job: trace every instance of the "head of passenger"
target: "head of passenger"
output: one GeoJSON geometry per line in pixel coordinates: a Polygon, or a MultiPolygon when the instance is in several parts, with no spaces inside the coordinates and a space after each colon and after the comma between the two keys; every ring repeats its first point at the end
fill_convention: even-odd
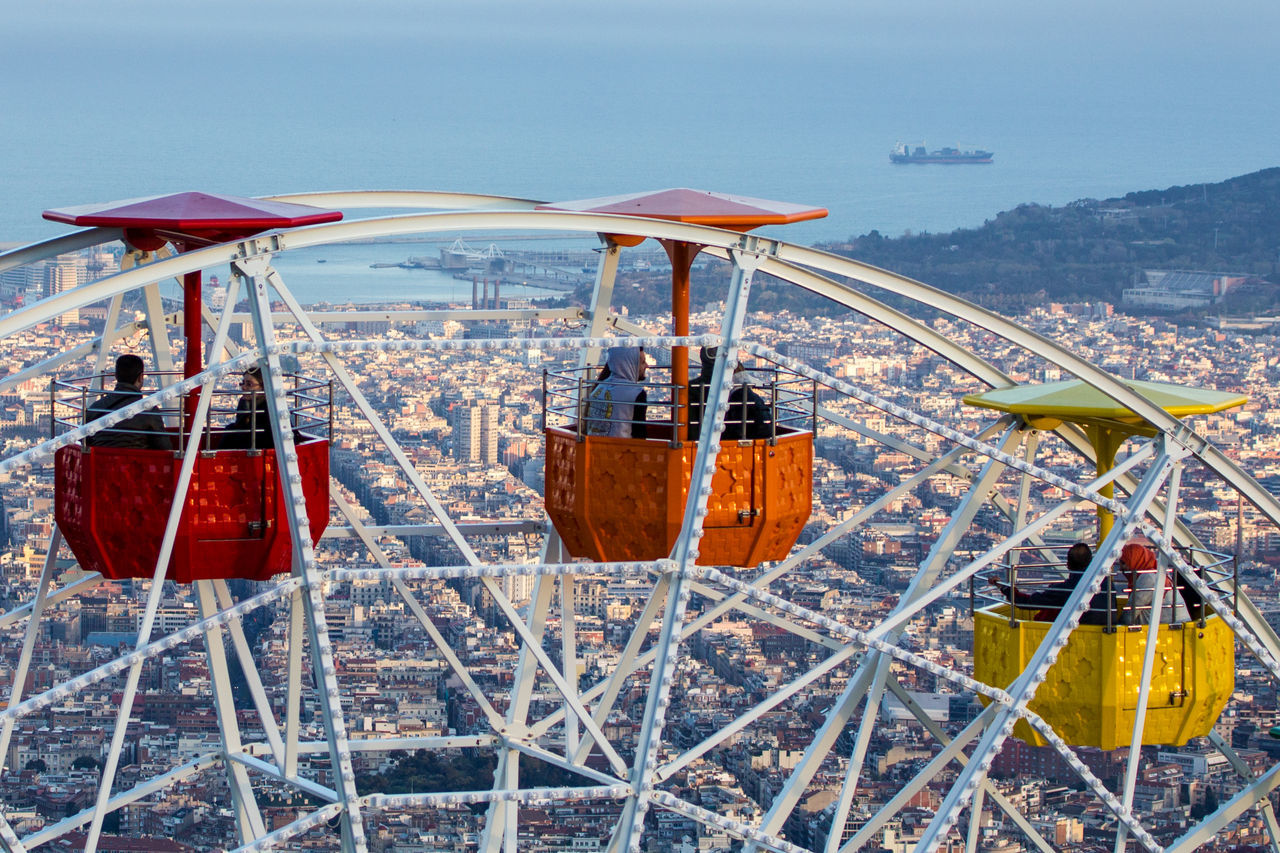
{"type": "Polygon", "coordinates": [[[145,368],[144,362],[139,356],[132,354],[124,354],[119,357],[115,364],[115,377],[118,384],[130,387],[136,390],[140,390],[145,368]]]}
{"type": "Polygon", "coordinates": [[[1130,542],[1122,548],[1118,561],[1123,564],[1123,569],[1129,577],[1131,586],[1136,583],[1137,578],[1141,575],[1153,572],[1157,569],[1157,561],[1154,553],[1150,547],[1139,542],[1130,542]]]}
{"type": "Polygon", "coordinates": [[[699,355],[702,371],[709,375],[713,369],[718,350],[718,347],[704,347],[700,349],[699,355]]]}
{"type": "Polygon", "coordinates": [[[1079,578],[1092,560],[1093,555],[1089,546],[1083,542],[1076,542],[1068,551],[1066,557],[1066,564],[1069,574],[1074,578],[1079,578]]]}
{"type": "Polygon", "coordinates": [[[240,383],[241,389],[247,393],[263,390],[264,386],[262,379],[260,366],[255,365],[246,370],[242,375],[240,383]]]}
{"type": "Polygon", "coordinates": [[[610,379],[625,382],[640,382],[644,377],[647,366],[642,347],[616,347],[609,350],[606,362],[610,372],[610,379]]]}

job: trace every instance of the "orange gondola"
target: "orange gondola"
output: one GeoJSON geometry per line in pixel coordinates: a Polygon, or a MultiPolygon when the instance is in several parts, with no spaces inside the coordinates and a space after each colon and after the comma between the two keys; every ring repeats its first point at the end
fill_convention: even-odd
{"type": "MultiPolygon", "coordinates": [[[[688,347],[675,345],[670,352],[670,416],[665,437],[639,439],[586,436],[566,418],[546,428],[546,509],[571,555],[600,560],[650,560],[668,556],[680,533],[698,436],[689,435],[688,347]]],[[[813,430],[783,426],[767,439],[723,443],[717,459],[697,563],[752,567],[765,560],[784,559],[799,536],[811,510],[813,430]]],[[[762,226],[800,222],[827,216],[825,208],[683,188],[543,204],[538,209],[625,215],[712,226],[743,232],[762,226]]],[[[671,334],[689,335],[690,269],[702,245],[677,239],[660,239],[672,266],[671,334]]],[[[645,238],[611,233],[607,238],[617,246],[636,246],[645,238]]],[[[579,376],[577,401],[581,402],[582,382],[579,376]]]]}
{"type": "MultiPolygon", "coordinates": [[[[583,371],[548,373],[545,488],[547,512],[570,555],[599,561],[662,559],[670,554],[680,534],[697,445],[675,439],[671,420],[648,424],[647,438],[623,438],[587,434],[575,413],[582,386],[573,379],[583,371]]],[[[800,392],[800,377],[775,378],[768,387],[774,432],[767,438],[724,440],[716,460],[697,564],[753,567],[764,561],[785,559],[798,538],[811,511],[813,442],[811,389],[800,392]]],[[[660,399],[656,407],[676,410],[673,386],[647,383],[660,399]]]]}

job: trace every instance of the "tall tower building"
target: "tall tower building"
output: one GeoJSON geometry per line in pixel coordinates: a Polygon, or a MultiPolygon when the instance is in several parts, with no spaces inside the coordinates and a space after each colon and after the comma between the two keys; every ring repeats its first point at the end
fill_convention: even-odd
{"type": "Polygon", "coordinates": [[[475,461],[478,457],[477,445],[479,434],[479,420],[480,414],[473,401],[466,401],[456,405],[451,415],[454,458],[460,461],[475,461]]]}
{"type": "MultiPolygon", "coordinates": [[[[43,296],[47,298],[73,289],[87,280],[87,259],[82,256],[74,256],[60,259],[47,265],[44,271],[44,279],[43,296]]],[[[59,321],[63,326],[79,324],[79,311],[75,309],[60,315],[59,321]]]]}
{"type": "Polygon", "coordinates": [[[460,461],[477,462],[492,465],[498,464],[497,408],[492,401],[470,400],[456,405],[452,417],[454,458],[460,461]]]}
{"type": "Polygon", "coordinates": [[[498,440],[498,406],[486,400],[482,405],[481,434],[481,461],[487,465],[499,465],[498,440]]]}
{"type": "Polygon", "coordinates": [[[46,265],[44,272],[44,280],[43,297],[49,297],[72,289],[88,280],[88,260],[85,256],[76,255],[61,258],[46,265]]]}

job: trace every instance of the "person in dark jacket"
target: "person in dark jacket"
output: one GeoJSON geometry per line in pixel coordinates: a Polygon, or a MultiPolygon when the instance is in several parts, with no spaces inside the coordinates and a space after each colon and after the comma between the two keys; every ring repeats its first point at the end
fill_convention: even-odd
{"type": "MultiPolygon", "coordinates": [[[[745,380],[744,371],[740,365],[735,370],[733,387],[730,393],[722,439],[735,440],[769,438],[772,434],[772,419],[769,407],[745,380]]],[[[700,352],[701,372],[689,385],[689,435],[691,440],[695,440],[700,436],[706,399],[710,391],[710,383],[717,351],[716,347],[703,347],[700,352]]]]}
{"type": "Polygon", "coordinates": [[[274,448],[274,438],[269,417],[260,367],[256,365],[246,370],[241,378],[240,386],[243,393],[237,404],[237,412],[234,419],[222,432],[221,449],[255,449],[260,450],[274,448]]]}
{"type": "MultiPolygon", "coordinates": [[[[1027,592],[1022,589],[1016,591],[1016,606],[1023,608],[1041,608],[1034,617],[1040,621],[1053,621],[1072,594],[1093,558],[1092,550],[1085,542],[1077,542],[1067,551],[1066,562],[1067,576],[1064,580],[1038,587],[1035,592],[1027,592]]],[[[1079,620],[1081,624],[1107,624],[1107,612],[1112,606],[1104,580],[1104,587],[1092,597],[1090,604],[1079,620]]],[[[1007,598],[1009,594],[1009,586],[1003,582],[992,581],[1007,598]]]]}
{"type": "MultiPolygon", "coordinates": [[[[172,441],[166,430],[163,417],[154,411],[146,411],[127,418],[111,428],[103,430],[89,438],[88,443],[90,447],[106,447],[172,450],[172,441]]],[[[144,396],[141,385],[145,370],[143,359],[133,354],[125,354],[118,358],[115,365],[116,386],[111,393],[101,396],[87,408],[85,415],[86,422],[91,422],[138,401],[144,396]]]]}

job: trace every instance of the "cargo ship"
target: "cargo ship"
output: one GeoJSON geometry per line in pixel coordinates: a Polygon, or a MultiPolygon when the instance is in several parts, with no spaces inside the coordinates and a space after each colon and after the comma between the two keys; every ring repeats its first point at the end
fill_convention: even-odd
{"type": "Polygon", "coordinates": [[[890,153],[891,162],[897,164],[950,164],[993,163],[993,152],[978,149],[972,150],[964,150],[948,147],[927,152],[925,145],[909,146],[904,143],[898,143],[890,153]]]}

